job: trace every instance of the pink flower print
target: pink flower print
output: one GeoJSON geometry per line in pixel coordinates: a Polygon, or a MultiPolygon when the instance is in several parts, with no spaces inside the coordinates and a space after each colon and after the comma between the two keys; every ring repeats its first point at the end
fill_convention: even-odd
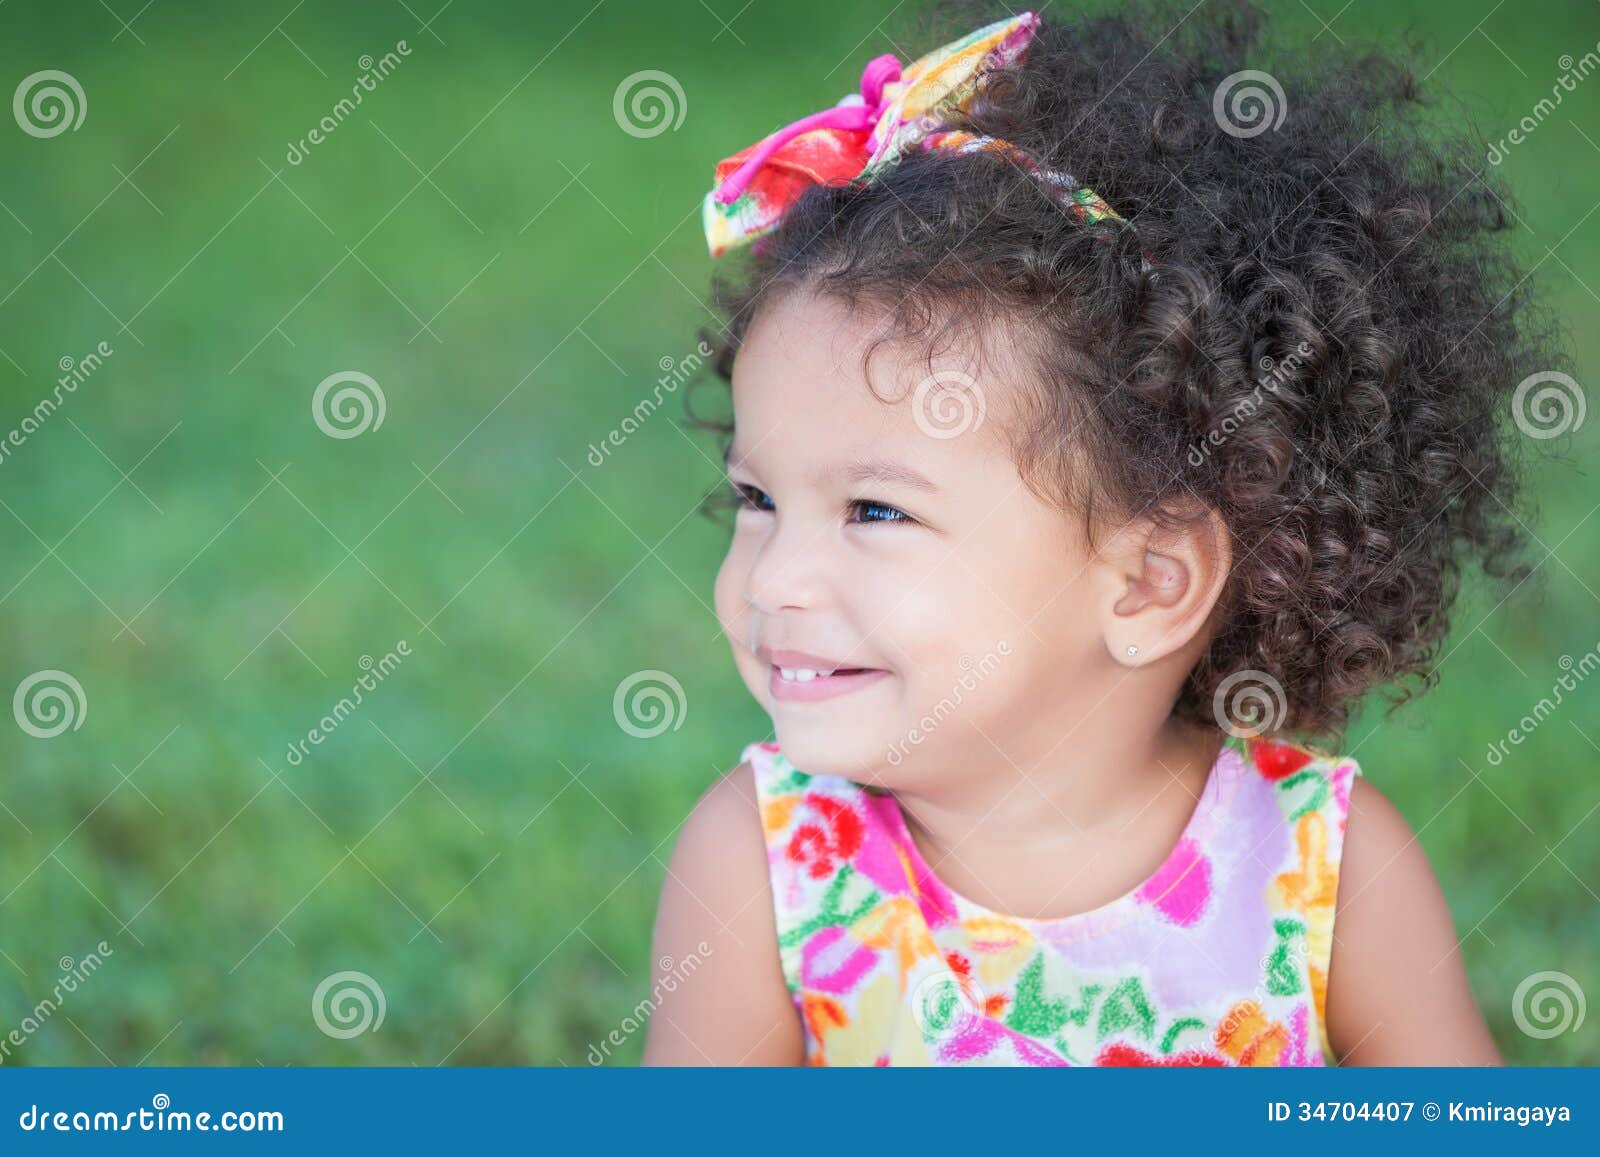
{"type": "Polygon", "coordinates": [[[1310,1007],[1305,1004],[1299,1004],[1289,1016],[1289,1029],[1290,1039],[1288,1047],[1279,1055],[1278,1062],[1279,1066],[1312,1066],[1326,1063],[1321,1056],[1319,1044],[1317,1053],[1313,1057],[1309,1047],[1309,1021],[1310,1007]]]}
{"type": "Polygon", "coordinates": [[[937,929],[956,922],[960,918],[953,895],[933,873],[916,848],[893,797],[887,794],[868,798],[865,805],[874,821],[870,826],[869,838],[872,842],[873,870],[861,864],[861,870],[892,895],[905,894],[908,882],[929,929],[937,929]],[[886,835],[888,846],[884,847],[874,838],[881,833],[886,835]],[[888,859],[891,855],[897,867],[890,868],[888,859]]]}
{"type": "Polygon", "coordinates": [[[1136,900],[1153,906],[1170,921],[1184,927],[1190,927],[1198,921],[1206,910],[1211,894],[1211,863],[1193,838],[1184,837],[1177,845],[1162,867],[1135,893],[1136,900]]]}
{"type": "Polygon", "coordinates": [[[1041,1045],[1028,1037],[1007,1028],[997,1021],[963,1011],[952,1033],[938,1048],[938,1057],[943,1062],[959,1064],[988,1057],[997,1047],[1009,1042],[1019,1062],[1029,1067],[1070,1067],[1068,1062],[1054,1051],[1041,1045]]]}
{"type": "Polygon", "coordinates": [[[1344,761],[1337,765],[1330,775],[1332,790],[1337,809],[1339,830],[1343,831],[1348,813],[1350,796],[1356,768],[1355,764],[1349,761],[1344,761]]]}
{"type": "Polygon", "coordinates": [[[885,895],[893,896],[906,894],[911,888],[911,877],[891,835],[879,801],[867,798],[868,820],[860,848],[853,861],[857,870],[881,889],[885,895]]]}
{"type": "Polygon", "coordinates": [[[836,925],[822,928],[805,941],[802,950],[801,972],[803,985],[808,989],[835,994],[843,994],[852,990],[877,962],[879,954],[852,936],[846,928],[836,925]]]}

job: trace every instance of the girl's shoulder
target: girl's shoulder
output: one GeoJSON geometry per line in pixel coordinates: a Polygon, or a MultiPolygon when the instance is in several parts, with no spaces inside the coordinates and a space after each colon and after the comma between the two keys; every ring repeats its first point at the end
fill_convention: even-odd
{"type": "Polygon", "coordinates": [[[1304,923],[1311,985],[1325,1056],[1342,1064],[1500,1064],[1498,1052],[1475,1007],[1462,962],[1460,942],[1445,895],[1414,827],[1351,757],[1273,740],[1247,743],[1256,791],[1271,793],[1278,802],[1271,823],[1287,825],[1288,857],[1268,892],[1275,914],[1304,923]],[[1330,991],[1329,976],[1341,978],[1330,991]]]}
{"type": "Polygon", "coordinates": [[[767,878],[767,854],[759,833],[757,799],[743,764],[720,775],[703,791],[679,827],[662,883],[652,940],[652,959],[660,1011],[650,1019],[646,1064],[798,1064],[803,1056],[803,1041],[786,986],[771,965],[771,945],[776,934],[772,904],[758,901],[767,878]]]}

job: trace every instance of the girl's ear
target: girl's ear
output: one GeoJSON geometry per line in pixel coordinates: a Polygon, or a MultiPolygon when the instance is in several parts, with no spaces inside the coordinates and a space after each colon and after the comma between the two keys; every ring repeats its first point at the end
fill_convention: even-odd
{"type": "Polygon", "coordinates": [[[1116,532],[1099,553],[1102,575],[1101,626],[1110,657],[1125,666],[1140,667],[1187,648],[1202,633],[1225,586],[1231,563],[1230,537],[1222,518],[1213,510],[1194,507],[1180,526],[1164,526],[1149,518],[1136,519],[1116,532]]]}

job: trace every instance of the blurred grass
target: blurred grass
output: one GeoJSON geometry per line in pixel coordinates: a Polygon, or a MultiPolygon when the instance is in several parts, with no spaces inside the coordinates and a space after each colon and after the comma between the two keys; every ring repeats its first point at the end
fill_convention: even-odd
{"type": "MultiPolygon", "coordinates": [[[[659,360],[690,354],[707,272],[697,206],[713,161],[795,115],[836,99],[906,17],[884,5],[520,5],[456,0],[426,31],[401,3],[151,7],[125,32],[107,10],[15,0],[0,10],[5,83],[49,67],[71,71],[90,99],[82,129],[47,141],[0,130],[0,436],[52,389],[59,361],[110,343],[114,355],[0,466],[0,682],[8,690],[40,668],[73,672],[90,705],[82,728],[47,742],[0,729],[0,1034],[23,1021],[60,972],[106,939],[115,953],[6,1063],[586,1063],[587,1049],[648,994],[650,920],[672,834],[698,793],[767,723],[738,681],[708,605],[725,531],[690,511],[718,475],[706,439],[683,431],[677,397],[597,468],[584,457],[656,384],[659,360]],[[351,441],[324,438],[307,412],[315,383],[346,368],[372,374],[388,398],[384,426],[351,441]],[[319,980],[348,968],[376,977],[388,1001],[383,1028],[349,1041],[316,1032],[307,1005],[319,980]],[[610,706],[618,682],[643,667],[672,671],[688,696],[682,727],[645,741],[619,731],[610,706]],[[611,95],[625,75],[665,69],[688,94],[682,128],[643,140],[618,130],[611,95]],[[362,655],[380,657],[404,638],[414,653],[298,767],[285,750],[350,690],[362,655]],[[412,54],[300,165],[284,152],[350,91],[362,53],[380,55],[405,38],[412,54]]],[[[1600,422],[1593,418],[1536,477],[1539,576],[1511,596],[1472,588],[1437,692],[1389,720],[1369,712],[1351,738],[1356,757],[1420,830],[1463,932],[1474,987],[1508,1058],[1521,1064],[1596,1063],[1600,1025],[1537,1040],[1512,1023],[1512,991],[1530,973],[1559,969],[1599,993],[1600,687],[1586,686],[1498,768],[1483,755],[1600,636],[1600,500],[1587,470],[1600,422]]],[[[1560,53],[1582,54],[1600,39],[1593,6],[1549,3],[1535,22],[1489,3],[1313,3],[1280,12],[1284,29],[1306,37],[1420,30],[1489,136],[1498,137],[1550,90],[1560,53]]],[[[1592,374],[1599,222],[1590,203],[1600,170],[1600,87],[1581,88],[1505,162],[1529,225],[1517,239],[1576,331],[1578,363],[1592,374]]],[[[611,1061],[638,1060],[637,1035],[611,1061]]]]}

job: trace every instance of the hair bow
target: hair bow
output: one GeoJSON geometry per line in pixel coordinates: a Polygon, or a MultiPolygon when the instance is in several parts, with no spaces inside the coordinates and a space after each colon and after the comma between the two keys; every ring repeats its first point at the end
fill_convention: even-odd
{"type": "Polygon", "coordinates": [[[859,93],[847,95],[832,108],[805,117],[716,164],[717,186],[705,197],[702,218],[712,258],[774,229],[788,208],[810,184],[844,184],[896,159],[913,142],[941,126],[935,114],[966,106],[983,71],[1018,60],[1038,28],[1039,18],[1030,11],[985,27],[925,55],[905,69],[894,55],[877,56],[863,70],[859,93]]]}
{"type": "Polygon", "coordinates": [[[1128,224],[1110,206],[1069,174],[1039,166],[1026,152],[1006,140],[950,129],[951,114],[967,110],[985,72],[1019,62],[1040,27],[1038,14],[1029,11],[989,25],[924,55],[904,68],[893,54],[877,56],[863,70],[859,93],[849,94],[831,108],[805,116],[715,165],[716,184],[703,201],[702,218],[711,257],[715,258],[774,229],[795,200],[811,185],[846,184],[884,170],[912,149],[991,152],[1014,161],[1039,180],[1042,187],[1077,218],[1087,222],[1109,219],[1128,224]]]}

